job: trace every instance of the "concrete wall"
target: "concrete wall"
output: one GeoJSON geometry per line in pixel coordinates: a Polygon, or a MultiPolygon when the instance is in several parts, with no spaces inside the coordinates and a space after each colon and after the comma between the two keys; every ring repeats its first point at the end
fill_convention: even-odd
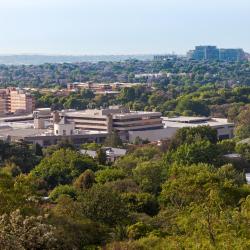
{"type": "Polygon", "coordinates": [[[137,136],[144,140],[149,140],[150,142],[157,141],[161,140],[168,139],[172,138],[175,134],[178,128],[163,128],[165,129],[161,129],[142,131],[129,131],[129,140],[130,142],[134,142],[137,136]]]}

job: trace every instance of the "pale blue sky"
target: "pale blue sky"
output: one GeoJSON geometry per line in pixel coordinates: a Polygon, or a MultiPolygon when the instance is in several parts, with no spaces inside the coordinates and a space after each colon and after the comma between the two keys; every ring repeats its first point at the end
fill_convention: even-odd
{"type": "Polygon", "coordinates": [[[144,54],[167,53],[184,53],[196,45],[203,44],[212,44],[221,47],[241,47],[250,52],[250,0],[0,0],[0,54],[32,53],[47,54],[144,54]]]}

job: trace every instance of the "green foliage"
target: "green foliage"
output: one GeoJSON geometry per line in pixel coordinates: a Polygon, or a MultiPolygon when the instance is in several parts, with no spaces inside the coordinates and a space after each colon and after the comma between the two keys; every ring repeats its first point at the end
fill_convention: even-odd
{"type": "Polygon", "coordinates": [[[99,150],[98,148],[97,155],[97,159],[99,164],[101,165],[105,165],[107,161],[106,151],[104,149],[100,148],[99,150]]]}
{"type": "Polygon", "coordinates": [[[76,199],[77,195],[77,190],[73,186],[67,185],[58,185],[60,186],[56,186],[52,191],[49,196],[51,200],[56,201],[57,201],[58,198],[62,195],[66,195],[74,199],[76,199]]]}
{"type": "Polygon", "coordinates": [[[122,194],[122,197],[125,203],[128,205],[129,211],[134,211],[138,213],[145,213],[151,216],[156,215],[159,210],[159,205],[155,197],[155,196],[152,195],[148,193],[133,193],[129,192],[131,193],[126,193],[122,194]]]}
{"type": "Polygon", "coordinates": [[[214,129],[208,126],[200,126],[196,127],[185,127],[177,130],[177,131],[174,137],[171,142],[171,147],[174,148],[186,143],[187,144],[195,143],[198,140],[207,140],[214,144],[217,142],[217,131],[214,129]]]}
{"type": "Polygon", "coordinates": [[[98,144],[94,142],[90,143],[86,143],[81,145],[81,148],[87,150],[92,150],[96,151],[100,149],[102,146],[101,144],[98,144]]]}
{"type": "Polygon", "coordinates": [[[107,182],[115,181],[120,179],[124,179],[126,177],[125,173],[121,170],[120,169],[106,168],[107,169],[97,171],[95,175],[96,175],[96,179],[97,183],[99,183],[103,184],[107,182]]]}
{"type": "Polygon", "coordinates": [[[31,171],[31,176],[43,178],[48,184],[48,188],[53,188],[61,183],[62,185],[71,183],[73,179],[79,176],[83,172],[87,169],[96,169],[96,165],[94,161],[90,157],[84,156],[76,152],[69,149],[61,149],[54,152],[51,156],[45,157],[35,169],[31,171]]]}
{"type": "Polygon", "coordinates": [[[82,190],[91,188],[95,182],[95,175],[93,171],[89,169],[88,169],[83,173],[75,180],[73,184],[77,189],[81,189],[82,190]]]}
{"type": "Polygon", "coordinates": [[[160,187],[164,178],[165,172],[164,174],[164,169],[162,164],[157,162],[150,161],[148,162],[144,162],[137,165],[137,167],[133,170],[133,174],[134,178],[144,192],[150,192],[156,194],[160,191],[160,187]]]}
{"type": "Polygon", "coordinates": [[[107,136],[107,137],[104,143],[106,146],[111,147],[117,148],[118,147],[122,147],[123,145],[123,143],[119,136],[117,132],[116,131],[111,133],[107,136]]]}
{"type": "Polygon", "coordinates": [[[150,227],[147,225],[141,222],[139,222],[133,225],[129,226],[127,230],[128,238],[131,239],[135,240],[146,236],[150,231],[150,227]]]}
{"type": "Polygon", "coordinates": [[[232,166],[225,166],[218,170],[209,165],[203,164],[198,164],[187,167],[174,165],[169,171],[169,178],[162,187],[161,200],[166,207],[169,204],[180,209],[193,203],[197,204],[213,197],[213,195],[217,195],[220,201],[221,206],[230,204],[236,206],[242,197],[243,198],[250,194],[250,189],[245,190],[241,188],[245,181],[243,176],[235,171],[232,166]]]}
{"type": "Polygon", "coordinates": [[[235,140],[231,139],[232,140],[223,140],[219,142],[218,142],[217,146],[218,144],[219,150],[220,150],[222,154],[230,154],[235,152],[236,143],[235,140]]]}
{"type": "Polygon", "coordinates": [[[90,189],[83,193],[79,200],[81,204],[81,209],[86,217],[94,221],[102,223],[113,226],[117,224],[122,224],[127,218],[127,209],[119,194],[108,187],[99,185],[95,185],[90,189]]]}
{"type": "Polygon", "coordinates": [[[239,153],[243,158],[249,162],[250,162],[250,144],[246,143],[239,143],[235,146],[237,147],[235,148],[237,153],[239,153]]]}
{"type": "Polygon", "coordinates": [[[183,114],[184,115],[205,116],[209,116],[210,112],[209,108],[208,107],[203,101],[190,99],[191,98],[187,97],[182,99],[178,102],[177,108],[176,106],[176,111],[183,114]]]}
{"type": "Polygon", "coordinates": [[[184,144],[180,146],[174,151],[174,150],[167,152],[167,153],[165,157],[165,163],[168,165],[174,163],[187,165],[197,163],[207,163],[217,165],[219,165],[221,160],[219,157],[221,152],[219,150],[217,146],[217,145],[211,143],[211,142],[204,140],[199,140],[195,142],[190,144],[184,144]]]}

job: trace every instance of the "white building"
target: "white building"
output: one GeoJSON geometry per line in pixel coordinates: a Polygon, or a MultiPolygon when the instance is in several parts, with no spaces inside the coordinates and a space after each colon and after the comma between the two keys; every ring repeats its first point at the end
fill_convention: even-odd
{"type": "Polygon", "coordinates": [[[234,127],[235,127],[234,123],[230,123],[227,119],[220,118],[202,117],[192,117],[178,116],[180,117],[175,117],[171,118],[167,117],[163,117],[163,121],[165,129],[166,128],[173,128],[177,129],[187,127],[188,127],[209,126],[217,130],[217,135],[219,140],[225,139],[229,139],[233,138],[234,134],[234,127]]]}

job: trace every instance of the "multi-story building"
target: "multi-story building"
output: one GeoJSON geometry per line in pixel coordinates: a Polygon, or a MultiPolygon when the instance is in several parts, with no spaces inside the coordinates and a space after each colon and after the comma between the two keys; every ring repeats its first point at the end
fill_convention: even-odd
{"type": "Polygon", "coordinates": [[[107,109],[102,109],[98,110],[96,109],[81,111],[69,111],[61,112],[60,115],[62,117],[66,117],[67,121],[74,122],[76,129],[104,131],[110,132],[114,131],[118,132],[122,139],[127,140],[129,131],[138,131],[153,130],[163,128],[162,118],[161,118],[161,112],[128,111],[128,109],[115,106],[112,106],[107,109]]]}
{"type": "Polygon", "coordinates": [[[163,121],[165,128],[173,128],[178,129],[186,127],[211,126],[209,127],[214,128],[217,132],[218,139],[220,140],[233,138],[234,134],[234,130],[235,126],[234,123],[231,123],[227,121],[227,119],[218,118],[204,117],[190,117],[180,116],[178,117],[172,117],[174,118],[167,117],[163,117],[163,121]]]}
{"type": "Polygon", "coordinates": [[[3,115],[7,113],[8,112],[7,101],[7,96],[6,89],[0,89],[0,115],[3,115]]]}
{"type": "Polygon", "coordinates": [[[27,93],[23,90],[21,90],[13,88],[10,88],[6,89],[0,89],[0,115],[3,115],[9,113],[32,113],[35,107],[35,102],[33,97],[28,93],[27,93]]]}
{"type": "Polygon", "coordinates": [[[219,50],[220,54],[220,60],[225,61],[241,61],[246,59],[246,56],[243,50],[244,49],[221,49],[219,50]]]}
{"type": "Polygon", "coordinates": [[[188,52],[188,57],[190,57],[190,59],[199,60],[219,60],[219,49],[215,46],[196,46],[194,50],[188,52]]]}
{"type": "Polygon", "coordinates": [[[8,112],[13,113],[31,113],[34,111],[35,105],[34,99],[30,94],[18,89],[11,89],[8,94],[7,97],[8,112]]]}
{"type": "Polygon", "coordinates": [[[192,50],[187,53],[187,57],[190,59],[197,60],[206,60],[213,61],[217,60],[226,61],[239,61],[246,60],[246,55],[243,49],[219,49],[215,46],[197,46],[196,45],[195,50],[192,50]]]}

